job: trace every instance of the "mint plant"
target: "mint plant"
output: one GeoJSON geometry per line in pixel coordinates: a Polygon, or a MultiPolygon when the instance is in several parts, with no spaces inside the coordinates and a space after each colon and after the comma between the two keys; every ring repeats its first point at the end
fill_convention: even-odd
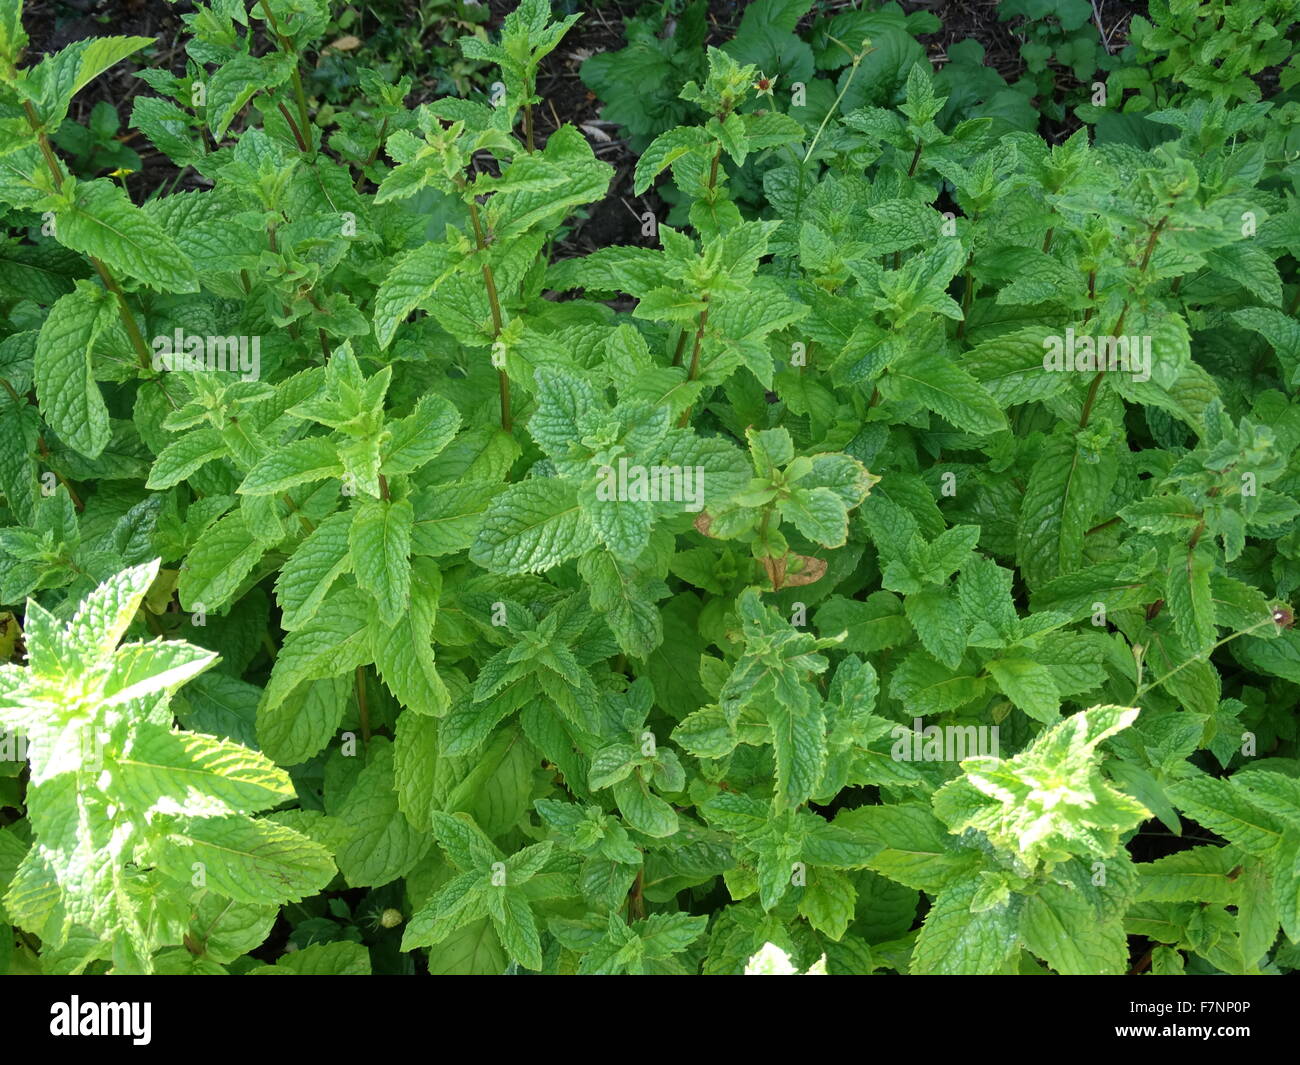
{"type": "MultiPolygon", "coordinates": [[[[407,106],[411,82],[362,68],[350,108],[316,100],[311,68],[337,14],[322,0],[201,3],[189,14],[183,75],[145,69],[129,125],[196,185],[147,198],[78,168],[66,114],[77,92],[149,41],[109,36],[31,58],[18,0],[0,0],[0,302],[0,971],[57,973],[264,974],[1279,974],[1298,967],[1297,776],[1300,383],[1290,67],[1270,95],[1262,70],[1290,58],[1258,4],[1221,12],[1223,26],[1157,4],[1132,46],[1167,54],[1146,98],[1078,108],[1088,126],[1045,140],[1030,100],[959,43],[938,72],[915,39],[937,20],[894,8],[813,15],[809,4],[750,4],[733,40],[706,43],[700,6],[688,6],[671,44],[638,28],[628,59],[671,70],[640,107],[619,106],[642,152],[620,175],[672,207],[632,244],[576,248],[569,226],[620,177],[590,130],[549,122],[542,63],[582,24],[529,0],[462,51],[492,69],[488,90],[407,106]],[[1255,50],[1217,65],[1206,52],[1250,39],[1255,50]]],[[[587,76],[608,86],[615,60],[595,56],[587,76]]]]}
{"type": "Polygon", "coordinates": [[[1284,89],[1295,83],[1294,61],[1287,35],[1300,14],[1289,0],[1273,2],[1191,4],[1159,0],[1131,19],[1128,45],[1108,63],[1104,91],[1076,109],[1081,119],[1096,123],[1099,137],[1146,145],[1164,138],[1163,131],[1151,124],[1158,112],[1203,101],[1231,104],[1259,102],[1270,68],[1275,68],[1284,89]]]}
{"type": "Polygon", "coordinates": [[[289,776],[263,755],[225,739],[172,729],[168,703],[178,687],[213,664],[214,652],[176,641],[130,641],[117,646],[159,570],[156,562],[126,570],[97,588],[64,623],[30,600],[25,612],[28,667],[3,666],[4,726],[25,736],[30,764],[26,805],[32,840],[10,878],[4,905],[12,920],[40,935],[43,946],[74,971],[108,955],[116,969],[151,971],[156,950],[184,945],[197,955],[206,948],[192,939],[191,926],[211,914],[204,938],[235,909],[235,923],[266,925],[278,906],[319,892],[335,875],[331,853],[287,826],[248,816],[294,798],[289,776]]]}

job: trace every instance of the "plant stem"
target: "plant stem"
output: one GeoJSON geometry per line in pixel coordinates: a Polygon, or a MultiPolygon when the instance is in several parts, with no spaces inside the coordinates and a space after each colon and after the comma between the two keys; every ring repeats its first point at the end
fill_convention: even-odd
{"type": "Polygon", "coordinates": [[[837,113],[841,102],[856,76],[863,58],[876,49],[872,48],[855,55],[852,61],[852,68],[844,86],[837,96],[832,106],[824,117],[805,155],[803,163],[807,164],[831,116],[837,113]]]}
{"type": "Polygon", "coordinates": [[[286,492],[281,494],[281,500],[289,509],[290,513],[297,517],[307,533],[309,534],[315,531],[315,525],[304,515],[300,511],[298,506],[286,492]]]}
{"type": "Polygon", "coordinates": [[[382,121],[376,145],[363,165],[354,186],[356,192],[360,192],[365,180],[365,170],[375,162],[386,137],[388,122],[387,117],[382,121]]]}
{"type": "Polygon", "coordinates": [[[702,343],[709,315],[709,309],[707,305],[700,313],[692,350],[691,360],[688,372],[688,380],[693,381],[698,378],[699,372],[702,343]]]}
{"type": "Polygon", "coordinates": [[[305,145],[304,151],[309,154],[313,151],[311,133],[311,128],[303,85],[296,62],[292,75],[292,80],[298,107],[302,128],[301,132],[305,145]]]}
{"type": "MultiPolygon", "coordinates": [[[[1170,217],[1166,214],[1150,231],[1139,268],[1139,275],[1145,274],[1151,260],[1158,237],[1170,217]]],[[[1080,428],[1087,427],[1101,382],[1106,372],[1104,369],[1098,371],[1091,382],[1081,415],[1080,428]]],[[[1112,339],[1121,335],[1130,303],[1127,299],[1122,307],[1118,318],[1110,333],[1112,339]]],[[[1090,291],[1093,287],[1096,273],[1090,273],[1090,291]]]]}
{"type": "Polygon", "coordinates": [[[363,745],[368,746],[370,739],[370,721],[365,686],[365,666],[357,666],[355,673],[356,688],[361,729],[362,731],[363,745]]]}
{"type": "Polygon", "coordinates": [[[922,142],[918,139],[910,165],[907,174],[909,178],[914,176],[919,164],[923,148],[922,142]]]}
{"type": "Polygon", "coordinates": [[[1104,371],[1098,371],[1090,384],[1088,393],[1081,413],[1080,428],[1087,427],[1093,407],[1097,396],[1101,382],[1104,376],[1104,371]]]}
{"type": "Polygon", "coordinates": [[[50,461],[50,452],[43,435],[38,434],[37,439],[38,449],[46,464],[55,475],[56,479],[60,482],[67,491],[76,511],[81,513],[84,509],[84,504],[68,480],[50,461]]]}
{"type": "Polygon", "coordinates": [[[1140,685],[1136,688],[1132,699],[1136,700],[1145,693],[1162,684],[1171,677],[1196,661],[1207,660],[1211,654],[1227,643],[1239,637],[1250,634],[1267,625],[1276,624],[1271,615],[1262,621],[1246,629],[1233,633],[1214,643],[1209,650],[1199,655],[1194,655],[1169,672],[1151,682],[1140,685]]]}
{"type": "Polygon", "coordinates": [[[1167,215],[1160,219],[1156,226],[1152,229],[1148,239],[1138,273],[1144,274],[1148,267],[1159,235],[1168,221],[1167,215]]]}
{"type": "Polygon", "coordinates": [[[277,41],[278,46],[283,53],[293,57],[294,62],[291,74],[291,78],[302,130],[294,132],[303,153],[311,153],[310,134],[310,122],[304,90],[299,68],[299,57],[291,41],[283,34],[267,0],[260,0],[268,24],[277,41]]]}
{"type": "MultiPolygon", "coordinates": [[[[487,260],[486,251],[487,245],[482,227],[477,203],[471,194],[468,198],[468,204],[477,247],[482,259],[482,274],[492,316],[494,342],[501,335],[503,323],[498,294],[493,273],[487,260]]],[[[507,432],[512,431],[511,403],[509,381],[505,368],[501,367],[498,371],[500,418],[502,428],[507,432]]],[[[463,189],[465,184],[462,179],[463,189]]]]}
{"type": "Polygon", "coordinates": [[[1109,527],[1123,520],[1119,516],[1115,516],[1089,529],[1085,532],[1085,536],[1092,535],[1109,527]]]}
{"type": "Polygon", "coordinates": [[[964,284],[961,303],[962,317],[956,332],[957,340],[964,337],[973,296],[973,251],[968,257],[964,273],[964,284]]]}
{"type": "Polygon", "coordinates": [[[30,126],[37,137],[39,147],[52,177],[56,191],[62,191],[63,180],[61,171],[55,154],[47,136],[41,127],[39,118],[32,103],[24,100],[24,110],[30,126]]]}
{"type": "MultiPolygon", "coordinates": [[[[106,288],[116,299],[120,319],[136,354],[141,367],[148,370],[151,366],[150,351],[127,303],[123,291],[106,265],[93,255],[87,255],[106,288]]],[[[56,191],[62,192],[63,178],[56,155],[45,132],[41,127],[39,117],[30,101],[24,101],[24,110],[30,126],[37,137],[39,147],[51,175],[56,191]]]]}
{"type": "MultiPolygon", "coordinates": [[[[687,381],[693,381],[698,379],[703,338],[707,324],[710,310],[707,304],[708,298],[706,294],[703,298],[706,305],[700,313],[697,329],[695,335],[687,381]]],[[[691,407],[687,407],[681,416],[678,423],[678,428],[685,428],[689,423],[691,407]]]]}
{"type": "Polygon", "coordinates": [[[687,329],[682,329],[679,334],[672,361],[672,366],[681,366],[683,361],[686,342],[689,335],[687,329]]]}
{"type": "Polygon", "coordinates": [[[303,133],[300,129],[290,113],[283,103],[277,101],[277,107],[289,126],[300,152],[304,154],[309,154],[309,147],[305,141],[303,133]]]}
{"type": "Polygon", "coordinates": [[[152,365],[149,348],[145,341],[134,316],[127,305],[125,294],[116,280],[105,264],[91,255],[90,259],[106,289],[115,296],[119,313],[119,318],[137,355],[137,359],[142,369],[150,369],[152,365]]]}
{"type": "Polygon", "coordinates": [[[10,396],[16,407],[21,408],[26,405],[22,396],[17,393],[11,382],[2,376],[0,376],[0,385],[10,396]]]}
{"type": "Polygon", "coordinates": [[[645,910],[643,896],[643,887],[644,867],[637,872],[632,889],[629,893],[626,918],[628,925],[645,917],[645,910]]]}

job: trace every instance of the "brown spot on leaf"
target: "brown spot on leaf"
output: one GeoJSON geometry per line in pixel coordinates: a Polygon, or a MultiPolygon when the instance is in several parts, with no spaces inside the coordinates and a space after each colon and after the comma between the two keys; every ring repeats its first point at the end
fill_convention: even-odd
{"type": "Polygon", "coordinates": [[[802,555],[791,552],[780,558],[764,558],[759,560],[764,568],[774,591],[778,591],[785,587],[793,587],[811,584],[820,579],[826,572],[827,564],[824,559],[802,555]]]}

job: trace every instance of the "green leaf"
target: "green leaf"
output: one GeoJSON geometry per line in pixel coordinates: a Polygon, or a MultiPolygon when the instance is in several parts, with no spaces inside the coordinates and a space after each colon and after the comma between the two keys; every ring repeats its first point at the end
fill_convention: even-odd
{"type": "Polygon", "coordinates": [[[1233,782],[1202,775],[1180,781],[1169,788],[1168,793],[1175,804],[1202,825],[1252,854],[1264,855],[1282,842],[1282,827],[1278,819],[1252,802],[1247,791],[1233,782]]]}
{"type": "Polygon", "coordinates": [[[605,551],[588,551],[579,560],[578,569],[587,585],[592,609],[604,616],[621,648],[626,653],[643,660],[663,642],[663,622],[654,601],[662,585],[605,551]]]}
{"type": "Polygon", "coordinates": [[[445,245],[437,243],[424,243],[406,254],[396,263],[381,285],[375,297],[374,332],[381,349],[387,349],[399,327],[414,310],[431,297],[441,282],[454,268],[456,260],[452,250],[445,245]]]}
{"type": "Polygon", "coordinates": [[[389,688],[405,707],[415,714],[441,716],[450,708],[450,695],[435,666],[433,648],[433,630],[441,581],[438,571],[424,559],[411,570],[413,579],[410,606],[390,629],[374,631],[372,641],[376,670],[389,688]]]}
{"type": "Polygon", "coordinates": [[[778,803],[793,807],[802,804],[814,793],[824,771],[826,756],[825,718],[821,708],[812,697],[795,702],[780,696],[768,703],[766,715],[771,727],[776,764],[776,796],[778,803]]]}
{"type": "Polygon", "coordinates": [[[411,583],[411,565],[410,556],[413,521],[413,509],[409,500],[392,501],[367,499],[361,503],[351,524],[349,538],[352,566],[360,586],[373,595],[378,605],[380,619],[388,626],[394,625],[409,606],[411,583]]]}
{"type": "Polygon", "coordinates": [[[927,651],[950,669],[958,668],[966,648],[967,633],[955,600],[945,587],[925,587],[906,597],[904,604],[906,615],[927,651]]]}
{"type": "Polygon", "coordinates": [[[234,816],[194,820],[168,837],[157,858],[159,866],[172,877],[187,883],[200,871],[209,888],[237,902],[281,904],[295,902],[321,891],[334,875],[334,863],[324,848],[289,828],[267,821],[234,816]]]}
{"type": "Polygon", "coordinates": [[[935,895],[949,884],[972,873],[980,861],[976,852],[954,846],[954,839],[927,807],[913,804],[893,804],[858,808],[840,818],[850,827],[864,835],[876,845],[866,863],[868,867],[901,884],[935,895]]]}
{"type": "Polygon", "coordinates": [[[845,542],[848,529],[848,516],[845,504],[835,492],[825,486],[806,489],[795,487],[788,498],[780,500],[778,506],[783,518],[792,522],[803,536],[828,548],[842,547],[845,542]]]}
{"type": "Polygon", "coordinates": [[[1241,885],[1230,876],[1241,863],[1241,852],[1235,849],[1216,846],[1197,846],[1135,867],[1139,877],[1136,897],[1140,901],[1181,902],[1194,901],[1236,906],[1241,894],[1241,885]]]}
{"type": "MultiPolygon", "coordinates": [[[[90,664],[101,665],[111,660],[115,648],[133,620],[146,593],[158,574],[159,565],[156,561],[122,570],[103,583],[82,600],[67,628],[67,636],[61,648],[47,647],[44,639],[29,640],[28,660],[34,672],[53,676],[61,674],[65,668],[74,664],[74,655],[80,656],[82,666],[90,664]],[[59,671],[45,669],[47,662],[59,671]]],[[[35,618],[29,618],[28,630],[36,629],[35,618]]]]}
{"type": "Polygon", "coordinates": [[[145,723],[129,753],[116,761],[115,793],[141,810],[182,811],[191,816],[256,812],[293,798],[294,792],[287,775],[262,756],[241,745],[196,734],[173,732],[145,723]]]}
{"type": "Polygon", "coordinates": [[[155,490],[169,488],[187,479],[197,470],[209,462],[225,456],[227,452],[226,444],[216,429],[209,427],[202,427],[167,445],[158,455],[150,472],[146,487],[155,490]]]}
{"type": "Polygon", "coordinates": [[[296,951],[284,955],[273,965],[257,966],[248,970],[248,975],[372,975],[369,951],[364,944],[347,941],[340,942],[311,944],[296,951]]]}
{"type": "Polygon", "coordinates": [[[193,546],[181,571],[177,594],[187,610],[211,612],[219,610],[230,602],[243,582],[265,554],[266,546],[258,541],[249,530],[243,510],[234,510],[207,528],[193,546]]]}
{"type": "Polygon", "coordinates": [[[520,893],[512,891],[491,892],[488,896],[488,910],[499,941],[510,957],[526,969],[541,970],[543,963],[540,937],[535,918],[527,902],[520,893]]]}
{"type": "Polygon", "coordinates": [[[811,926],[832,940],[841,940],[854,916],[856,892],[850,879],[842,873],[830,870],[816,869],[799,902],[799,912],[808,919],[811,926]]]}
{"type": "Polygon", "coordinates": [[[158,640],[147,643],[125,642],[116,652],[101,688],[101,707],[109,708],[144,699],[149,696],[169,694],[184,683],[213,664],[216,657],[215,653],[188,644],[158,640]]]}
{"type": "Polygon", "coordinates": [[[903,364],[894,366],[881,380],[881,390],[893,398],[913,400],[934,411],[958,428],[977,434],[990,434],[1006,428],[1006,420],[1001,408],[991,395],[968,373],[940,355],[924,354],[910,358],[903,364]]]}
{"type": "Polygon", "coordinates": [[[472,544],[486,506],[503,487],[494,483],[473,482],[465,484],[443,484],[415,493],[411,498],[414,514],[412,534],[412,551],[413,555],[440,556],[468,549],[472,544]]]}
{"type": "Polygon", "coordinates": [[[470,551],[470,560],[494,573],[514,574],[545,571],[582,553],[590,543],[592,531],[576,496],[576,489],[567,481],[549,478],[534,478],[510,486],[493,500],[486,511],[477,537],[470,551]]]}
{"type": "Polygon", "coordinates": [[[1009,407],[1023,403],[1043,401],[1068,389],[1071,383],[1070,375],[1063,373],[1047,373],[1043,371],[1044,339],[1053,335],[1053,327],[1033,326],[992,338],[977,345],[963,356],[963,365],[1002,407],[1009,407]]]}
{"type": "Polygon", "coordinates": [[[58,238],[65,246],[97,258],[124,277],[133,279],[161,292],[197,292],[199,287],[193,267],[188,258],[148,214],[133,204],[123,189],[108,179],[77,183],[73,202],[58,214],[57,226],[58,238]]]}
{"type": "Polygon", "coordinates": [[[485,918],[462,926],[429,950],[429,971],[431,975],[499,975],[505,972],[509,960],[490,922],[485,918]]]}
{"type": "Polygon", "coordinates": [[[49,311],[37,339],[34,368],[35,387],[42,414],[46,421],[69,445],[90,459],[102,454],[110,438],[109,413],[94,377],[92,353],[96,340],[112,319],[112,297],[86,282],[80,282],[74,291],[59,298],[49,311]]]}
{"type": "Polygon", "coordinates": [[[276,495],[298,485],[342,476],[344,469],[335,444],[325,437],[316,436],[299,439],[269,452],[247,474],[237,490],[243,495],[276,495]]]}
{"type": "Polygon", "coordinates": [[[1012,758],[980,757],[963,761],[964,775],[943,785],[933,796],[934,811],[956,833],[973,827],[986,834],[991,842],[1033,868],[1038,862],[1059,863],[1075,856],[1111,857],[1119,848],[1119,835],[1152,816],[1138,801],[1113,787],[1099,772],[1097,747],[1101,741],[1132,724],[1139,713],[1138,709],[1101,705],[1058,721],[1012,758]]]}
{"type": "Polygon", "coordinates": [[[561,458],[568,455],[572,446],[578,444],[584,434],[583,423],[593,414],[604,410],[606,406],[592,385],[577,375],[561,368],[541,367],[535,373],[537,407],[528,424],[529,435],[551,456],[561,458]]]}
{"type": "Polygon", "coordinates": [[[450,401],[438,395],[431,394],[421,397],[413,413],[388,425],[391,436],[383,456],[381,471],[387,476],[412,472],[421,468],[437,456],[456,434],[461,422],[460,415],[450,401]]]}
{"type": "Polygon", "coordinates": [[[342,676],[303,682],[283,697],[273,703],[263,698],[258,705],[256,715],[256,730],[259,743],[263,751],[281,765],[292,766],[305,762],[324,748],[337,732],[347,709],[348,695],[352,688],[352,676],[342,676]]]}
{"type": "Polygon", "coordinates": [[[1059,719],[1060,695],[1051,671],[1047,666],[1028,658],[999,658],[988,662],[987,668],[997,685],[1012,703],[1031,717],[1046,724],[1052,724],[1059,719]]]}
{"type": "Polygon", "coordinates": [[[634,175],[634,195],[640,196],[652,183],[655,177],[678,159],[692,151],[707,144],[708,139],[702,128],[690,126],[680,126],[660,134],[642,153],[637,162],[634,175]]]}
{"type": "Polygon", "coordinates": [[[222,62],[208,82],[206,114],[214,140],[220,141],[234,118],[255,93],[284,84],[293,70],[293,58],[276,50],[268,55],[259,57],[237,54],[222,62]]]}
{"type": "Polygon", "coordinates": [[[328,596],[315,616],[286,637],[277,657],[263,696],[263,704],[272,707],[286,698],[293,689],[305,682],[343,675],[369,660],[370,644],[371,608],[354,589],[342,588],[328,596]]]}
{"type": "Polygon", "coordinates": [[[814,615],[814,626],[823,637],[846,633],[846,638],[839,646],[845,651],[863,654],[870,654],[905,643],[911,638],[911,628],[904,614],[904,604],[892,593],[884,590],[873,592],[862,602],[837,596],[829,597],[814,615]]]}
{"type": "Polygon", "coordinates": [[[1166,600],[1170,609],[1176,631],[1188,650],[1196,654],[1208,652],[1216,641],[1215,606],[1211,590],[1211,574],[1214,567],[1213,555],[1208,549],[1199,547],[1189,551],[1184,547],[1175,547],[1170,550],[1167,566],[1166,600]]]}
{"type": "Polygon", "coordinates": [[[1017,561],[1030,587],[1036,588],[1051,579],[1072,572],[1080,567],[1085,533],[1102,506],[1115,472],[1113,462],[1085,454],[1072,436],[1066,433],[1059,433],[1045,439],[1030,473],[1022,501],[1016,539],[1017,561]]]}
{"type": "Polygon", "coordinates": [[[84,86],[124,58],[155,42],[149,37],[107,36],[79,40],[42,61],[31,73],[32,88],[40,105],[38,111],[47,132],[53,133],[65,117],[70,101],[84,86]]]}
{"type": "Polygon", "coordinates": [[[427,853],[431,841],[410,824],[399,808],[398,796],[394,786],[393,747],[387,740],[376,737],[371,740],[367,763],[354,782],[336,816],[342,834],[334,856],[348,885],[354,887],[384,885],[404,875],[427,853]]]}
{"type": "Polygon", "coordinates": [[[614,785],[613,794],[621,812],[628,825],[652,837],[662,838],[674,835],[678,829],[678,816],[666,801],[652,794],[639,773],[634,774],[614,785]]]}
{"type": "Polygon", "coordinates": [[[1027,947],[1062,975],[1123,975],[1128,969],[1128,942],[1122,922],[1118,916],[1101,919],[1087,899],[1072,885],[1048,883],[1025,900],[1020,921],[1020,931],[1027,947]]]}
{"type": "Polygon", "coordinates": [[[977,699],[986,691],[986,683],[966,667],[950,669],[924,652],[918,650],[910,653],[895,671],[890,684],[890,695],[907,703],[915,713],[932,714],[953,710],[977,699]]]}
{"type": "Polygon", "coordinates": [[[1012,901],[984,911],[977,917],[970,912],[979,881],[972,877],[959,880],[939,895],[926,917],[914,947],[909,972],[914,975],[989,975],[1002,972],[1017,948],[1017,911],[1012,901]]]}
{"type": "Polygon", "coordinates": [[[1242,953],[1248,964],[1256,968],[1260,966],[1277,938],[1279,927],[1279,912],[1275,902],[1273,888],[1264,863],[1255,861],[1246,865],[1241,900],[1238,910],[1242,953]]]}
{"type": "Polygon", "coordinates": [[[335,580],[352,567],[349,539],[350,529],[356,510],[348,509],[331,515],[319,524],[298,546],[282,567],[275,585],[276,597],[282,612],[281,626],[290,631],[299,628],[313,617],[335,580]]]}

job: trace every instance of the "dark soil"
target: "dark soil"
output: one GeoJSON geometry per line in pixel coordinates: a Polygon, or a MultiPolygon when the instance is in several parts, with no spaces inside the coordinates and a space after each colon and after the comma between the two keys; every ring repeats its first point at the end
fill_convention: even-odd
{"type": "MultiPolygon", "coordinates": [[[[585,15],[563,39],[558,49],[544,60],[538,78],[538,93],[544,100],[535,117],[535,132],[540,141],[564,123],[571,123],[584,130],[597,156],[615,168],[615,175],[606,198],[585,208],[557,253],[566,256],[583,254],[604,246],[642,242],[640,213],[649,210],[662,217],[662,203],[652,191],[639,199],[632,196],[633,176],[636,159],[614,126],[600,119],[600,103],[578,76],[583,60],[600,52],[619,50],[624,46],[623,7],[630,13],[636,5],[604,4],[585,5],[585,15]]],[[[516,5],[515,0],[490,0],[493,29],[516,5]]],[[[719,4],[719,8],[738,6],[719,4]]]]}
{"type": "MultiPolygon", "coordinates": [[[[648,209],[662,216],[662,205],[653,191],[634,199],[631,184],[636,158],[611,124],[601,121],[600,103],[579,79],[579,67],[588,56],[624,47],[624,17],[637,11],[641,0],[619,0],[580,5],[584,16],[543,64],[539,78],[539,92],[545,100],[534,119],[539,142],[562,123],[573,123],[585,131],[597,155],[616,169],[607,198],[581,212],[555,253],[564,256],[584,253],[599,247],[642,241],[640,214],[648,209]]],[[[92,107],[102,99],[114,105],[125,126],[135,94],[150,89],[133,74],[145,64],[183,74],[185,67],[183,16],[194,9],[189,0],[27,0],[25,15],[31,61],[85,37],[111,35],[147,35],[158,42],[131,61],[119,63],[81,92],[73,102],[69,117],[84,124],[92,107]]],[[[997,0],[903,0],[904,10],[930,9],[943,22],[940,31],[920,38],[935,65],[942,65],[953,42],[973,37],[985,48],[986,62],[1008,80],[1015,80],[1023,70],[1013,24],[997,20],[997,0]]],[[[125,130],[120,139],[141,154],[142,169],[125,180],[137,202],[161,189],[188,188],[202,183],[191,173],[179,174],[170,160],[155,151],[135,131],[125,130]]],[[[1122,47],[1131,15],[1146,5],[1125,0],[1095,0],[1098,23],[1112,50],[1122,47]]],[[[712,0],[708,44],[722,44],[733,35],[746,5],[734,0],[712,0]]],[[[497,29],[517,0],[489,0],[489,31],[497,29]]],[[[805,21],[851,6],[849,0],[826,0],[816,5],[805,21]]],[[[428,96],[432,79],[418,80],[409,103],[418,104],[428,96]]]]}
{"type": "Polygon", "coordinates": [[[127,178],[127,187],[138,203],[159,188],[173,184],[179,175],[170,160],[154,150],[138,132],[125,129],[136,93],[152,94],[152,90],[133,74],[146,66],[163,67],[177,74],[184,72],[181,15],[193,10],[189,0],[169,5],[165,0],[29,0],[24,6],[24,25],[30,38],[27,53],[29,65],[83,38],[116,35],[154,37],[157,46],[113,67],[87,86],[72,101],[68,117],[84,124],[93,106],[103,99],[115,107],[125,131],[119,139],[141,155],[142,171],[127,178]]]}

